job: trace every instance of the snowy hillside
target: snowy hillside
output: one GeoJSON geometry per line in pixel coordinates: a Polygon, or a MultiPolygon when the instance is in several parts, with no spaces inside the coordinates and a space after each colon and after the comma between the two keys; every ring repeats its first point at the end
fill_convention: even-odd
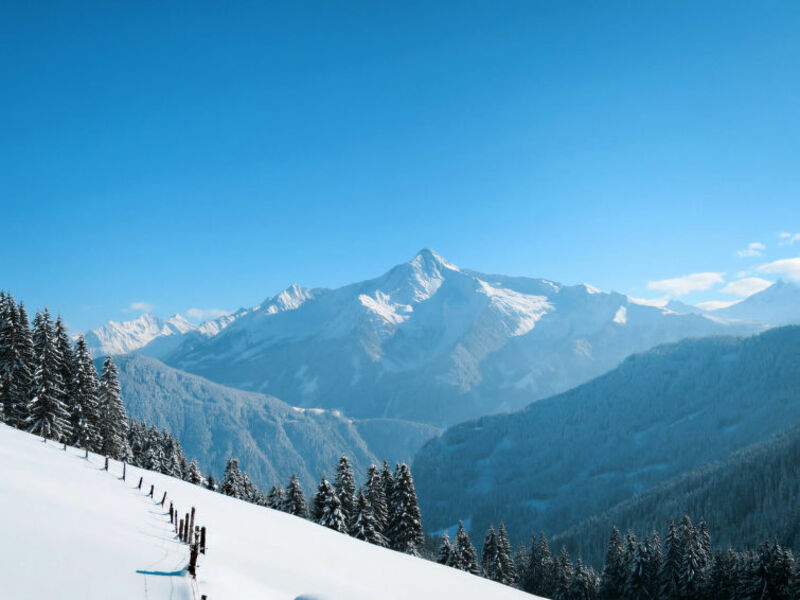
{"type": "Polygon", "coordinates": [[[3,541],[0,551],[0,590],[3,598],[56,598],[64,600],[194,599],[206,594],[210,600],[257,598],[267,600],[391,600],[456,598],[470,600],[533,598],[520,591],[447,567],[368,544],[292,516],[242,502],[169,477],[129,467],[126,482],[121,481],[121,464],[112,461],[110,472],[102,470],[102,458],[92,455],[87,462],[75,448],[62,451],[60,446],[0,424],[0,529],[3,541]],[[196,583],[187,576],[188,546],[177,541],[165,509],[145,495],[153,483],[158,501],[163,493],[183,512],[196,506],[198,523],[208,527],[208,553],[200,557],[196,583]],[[145,480],[144,491],[135,489],[140,474],[145,480]]]}
{"type": "Polygon", "coordinates": [[[179,437],[185,450],[213,474],[221,473],[229,456],[239,456],[243,467],[258,484],[265,487],[287,482],[294,472],[307,489],[313,489],[321,473],[335,463],[341,455],[347,455],[358,472],[364,472],[370,463],[410,461],[421,445],[441,432],[432,426],[395,420],[350,420],[336,411],[297,409],[276,398],[257,393],[233,389],[169,367],[154,358],[134,354],[117,358],[123,400],[130,416],[169,430],[179,437]]]}
{"type": "Polygon", "coordinates": [[[731,306],[714,311],[710,313],[716,317],[728,319],[736,319],[769,323],[775,326],[800,323],[800,286],[784,280],[780,280],[767,288],[731,306]]]}

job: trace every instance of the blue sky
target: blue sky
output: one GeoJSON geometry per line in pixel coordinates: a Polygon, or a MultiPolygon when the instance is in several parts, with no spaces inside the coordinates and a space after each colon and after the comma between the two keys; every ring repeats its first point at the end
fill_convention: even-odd
{"type": "Polygon", "coordinates": [[[800,156],[800,4],[793,2],[485,2],[87,3],[5,3],[0,21],[0,284],[35,309],[48,304],[78,330],[133,315],[146,303],[158,314],[251,306],[295,281],[308,286],[334,286],[374,276],[430,246],[454,263],[479,270],[544,277],[567,283],[584,282],[650,299],[672,295],[691,302],[730,301],[776,277],[800,276],[800,156]]]}

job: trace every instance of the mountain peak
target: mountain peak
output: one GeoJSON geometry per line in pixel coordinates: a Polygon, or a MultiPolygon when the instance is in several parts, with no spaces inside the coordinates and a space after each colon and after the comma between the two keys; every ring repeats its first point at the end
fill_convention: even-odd
{"type": "Polygon", "coordinates": [[[455,271],[460,271],[459,267],[449,262],[433,250],[429,248],[422,248],[415,256],[410,263],[412,266],[426,270],[443,268],[455,271]]]}

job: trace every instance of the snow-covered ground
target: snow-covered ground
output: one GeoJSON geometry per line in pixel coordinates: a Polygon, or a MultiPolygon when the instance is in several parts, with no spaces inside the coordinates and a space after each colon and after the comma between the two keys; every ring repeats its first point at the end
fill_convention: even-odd
{"type": "Polygon", "coordinates": [[[85,461],[82,451],[42,442],[40,438],[0,425],[0,598],[12,600],[33,599],[120,600],[150,598],[199,599],[202,593],[210,599],[309,600],[444,599],[477,600],[532,599],[528,594],[435,563],[375,547],[292,516],[235,500],[160,474],[129,467],[125,483],[121,479],[122,465],[112,460],[109,473],[103,470],[103,458],[92,455],[85,461]],[[164,491],[182,512],[197,508],[197,523],[208,528],[208,553],[200,558],[196,583],[185,573],[189,548],[177,541],[166,511],[158,504],[164,491]],[[148,498],[149,484],[155,484],[155,501],[148,498]],[[135,489],[140,476],[145,477],[142,491],[135,489]]]}

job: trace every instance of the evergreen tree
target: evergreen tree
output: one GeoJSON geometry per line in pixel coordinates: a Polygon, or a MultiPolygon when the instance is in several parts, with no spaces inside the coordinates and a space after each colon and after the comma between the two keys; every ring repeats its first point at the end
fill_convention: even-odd
{"type": "Polygon", "coordinates": [[[451,566],[476,575],[480,575],[480,568],[477,557],[477,553],[461,521],[459,521],[457,533],[453,544],[451,556],[451,566]]]}
{"type": "Polygon", "coordinates": [[[387,544],[387,539],[379,532],[379,525],[374,515],[371,507],[366,497],[360,488],[357,495],[355,516],[349,528],[350,534],[353,537],[376,545],[385,547],[387,544]]]}
{"type": "Polygon", "coordinates": [[[554,563],[546,536],[541,531],[538,542],[534,539],[531,540],[530,562],[528,566],[526,579],[523,583],[523,588],[525,592],[544,597],[548,597],[552,596],[554,589],[554,573],[555,575],[554,563]]]}
{"type": "Polygon", "coordinates": [[[437,563],[448,566],[453,566],[454,552],[448,533],[445,531],[443,535],[436,560],[437,563]]]}
{"type": "Polygon", "coordinates": [[[273,485],[266,497],[266,503],[267,507],[277,510],[284,510],[286,503],[286,494],[283,487],[280,485],[273,485]]]}
{"type": "Polygon", "coordinates": [[[502,580],[502,568],[500,563],[496,532],[491,525],[485,536],[481,556],[481,565],[484,576],[491,580],[499,582],[502,580]]]}
{"type": "Polygon", "coordinates": [[[561,553],[555,564],[555,580],[553,600],[571,600],[571,590],[574,574],[574,568],[570,558],[566,547],[562,545],[561,553]]]}
{"type": "Polygon", "coordinates": [[[70,421],[72,429],[72,443],[78,447],[94,451],[99,450],[100,436],[97,428],[98,420],[99,387],[96,370],[93,363],[84,338],[79,336],[75,350],[75,359],[76,371],[74,377],[73,395],[70,410],[70,421]]]}
{"type": "Polygon", "coordinates": [[[323,475],[313,502],[312,508],[314,520],[324,526],[342,533],[348,533],[347,520],[342,508],[334,486],[323,475]]]}
{"type": "MultiPolygon", "coordinates": [[[[256,485],[252,481],[247,472],[243,472],[242,477],[243,495],[243,499],[254,504],[267,506],[267,502],[263,495],[256,485]]],[[[283,499],[282,499],[278,506],[281,511],[283,507],[283,499]]]]}
{"type": "Polygon", "coordinates": [[[660,597],[667,599],[676,599],[680,598],[680,583],[682,564],[682,557],[683,553],[681,543],[674,521],[670,521],[665,541],[665,554],[661,569],[660,580],[660,597]]]}
{"type": "Polygon", "coordinates": [[[625,551],[630,553],[630,559],[628,569],[628,579],[625,597],[631,600],[649,600],[649,595],[650,549],[650,539],[646,537],[644,541],[640,543],[636,542],[635,537],[631,534],[625,551]]]}
{"type": "Polygon", "coordinates": [[[718,552],[715,556],[712,563],[706,595],[710,600],[730,600],[736,597],[736,578],[735,573],[736,553],[731,549],[726,553],[718,552]]]}
{"type": "Polygon", "coordinates": [[[235,498],[244,499],[244,484],[243,475],[239,466],[239,462],[237,458],[230,458],[226,465],[222,486],[220,491],[224,494],[235,498]]]}
{"type": "Polygon", "coordinates": [[[391,505],[392,497],[394,486],[394,477],[389,467],[389,463],[384,460],[381,475],[381,479],[387,504],[387,525],[393,511],[393,507],[391,505]]]}
{"type": "Polygon", "coordinates": [[[303,518],[309,518],[309,513],[304,492],[296,474],[292,474],[287,490],[284,506],[284,511],[290,514],[303,518]]]}
{"type": "Polygon", "coordinates": [[[419,548],[424,542],[419,505],[410,468],[403,462],[398,468],[395,478],[390,504],[392,510],[386,535],[392,549],[414,555],[419,555],[419,548]]]}
{"type": "Polygon", "coordinates": [[[705,577],[704,566],[706,562],[705,553],[700,535],[693,525],[688,515],[684,515],[681,525],[681,567],[679,581],[680,598],[687,600],[702,600],[702,595],[705,588],[705,577]]]}
{"type": "Polygon", "coordinates": [[[202,484],[203,478],[201,473],[196,459],[192,459],[189,466],[186,476],[186,481],[196,485],[202,484]]]}
{"type": "Polygon", "coordinates": [[[517,584],[520,589],[524,589],[523,587],[528,578],[528,573],[527,571],[530,560],[528,550],[524,542],[520,541],[516,552],[514,556],[514,562],[517,575],[517,584]]]}
{"type": "Polygon", "coordinates": [[[101,440],[100,447],[100,453],[110,457],[120,459],[128,452],[127,446],[127,430],[128,422],[124,406],[121,399],[121,390],[118,378],[118,370],[113,360],[110,356],[105,359],[103,366],[103,371],[100,377],[98,412],[99,418],[98,429],[101,440]]]}
{"type": "Polygon", "coordinates": [[[506,585],[513,585],[517,580],[517,571],[512,554],[512,549],[504,523],[501,521],[499,525],[497,535],[498,557],[500,562],[501,574],[500,582],[506,585]]]}
{"type": "Polygon", "coordinates": [[[623,597],[627,582],[627,575],[624,562],[624,549],[621,537],[618,529],[614,526],[607,546],[604,566],[601,579],[601,584],[599,592],[599,596],[601,600],[615,600],[623,597]]]}
{"type": "Polygon", "coordinates": [[[69,439],[70,434],[69,415],[64,400],[64,390],[61,375],[61,360],[56,342],[54,329],[46,308],[43,313],[37,313],[34,332],[34,346],[38,362],[35,377],[36,393],[29,403],[27,424],[29,432],[58,441],[69,439]]]}
{"type": "Polygon", "coordinates": [[[54,331],[55,341],[60,357],[60,372],[64,388],[64,396],[63,401],[72,414],[76,384],[76,379],[78,368],[74,349],[71,341],[68,335],[64,324],[59,314],[55,322],[54,331]]]}
{"type": "Polygon", "coordinates": [[[388,511],[387,498],[385,492],[383,480],[377,467],[374,464],[369,467],[365,484],[365,494],[374,514],[380,533],[386,532],[388,521],[388,511]]]}
{"type": "Polygon", "coordinates": [[[589,567],[585,566],[579,557],[569,589],[569,600],[595,600],[597,597],[597,590],[598,586],[597,577],[593,570],[589,567]]]}
{"type": "Polygon", "coordinates": [[[356,510],[355,485],[353,472],[349,462],[346,456],[340,456],[335,479],[335,487],[337,495],[341,503],[341,508],[349,524],[352,523],[355,517],[356,510]]]}
{"type": "Polygon", "coordinates": [[[662,560],[662,553],[660,537],[657,531],[654,530],[649,541],[649,545],[647,549],[649,559],[647,567],[646,578],[646,590],[647,598],[657,598],[660,586],[660,576],[662,560]]]}
{"type": "Polygon", "coordinates": [[[30,400],[36,392],[35,374],[37,366],[37,361],[28,316],[23,303],[20,302],[15,313],[16,321],[14,330],[15,334],[14,344],[16,361],[14,373],[15,385],[15,397],[12,401],[12,409],[10,422],[19,428],[25,427],[29,416],[28,408],[30,400]]]}

